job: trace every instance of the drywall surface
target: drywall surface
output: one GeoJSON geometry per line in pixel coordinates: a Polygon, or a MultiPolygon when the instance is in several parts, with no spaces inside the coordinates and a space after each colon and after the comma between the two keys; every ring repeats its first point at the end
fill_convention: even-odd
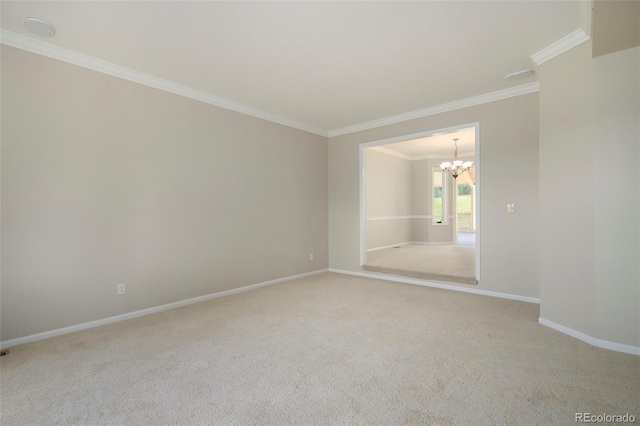
{"type": "Polygon", "coordinates": [[[592,59],[589,41],[540,66],[540,261],[541,317],[599,339],[632,346],[640,346],[640,278],[638,263],[640,256],[639,212],[640,180],[638,168],[639,148],[640,89],[638,80],[640,48],[630,49],[592,59]]]}
{"type": "Polygon", "coordinates": [[[330,138],[329,143],[329,224],[330,268],[361,272],[359,252],[359,144],[476,122],[480,123],[480,162],[481,242],[481,280],[477,288],[530,297],[538,297],[538,94],[530,94],[468,108],[330,138]],[[507,214],[506,203],[516,203],[516,214],[507,214]]]}
{"type": "Polygon", "coordinates": [[[592,108],[594,100],[593,75],[588,47],[585,43],[544,64],[539,71],[541,83],[540,102],[540,255],[541,317],[593,336],[596,334],[595,309],[595,270],[594,207],[595,198],[593,181],[594,171],[594,130],[592,108]],[[577,171],[568,170],[568,160],[577,166],[577,171]]]}
{"type": "Polygon", "coordinates": [[[405,216],[411,214],[411,162],[403,159],[369,149],[366,149],[366,166],[367,186],[366,190],[367,210],[367,217],[405,216]]]}
{"type": "Polygon", "coordinates": [[[402,159],[367,148],[365,152],[365,171],[367,178],[366,194],[367,222],[367,249],[377,248],[410,241],[411,237],[411,219],[406,218],[411,212],[411,161],[402,159]]]}
{"type": "Polygon", "coordinates": [[[2,232],[1,337],[3,341],[234,288],[328,267],[327,232],[327,139],[26,52],[2,46],[2,232]],[[116,284],[126,283],[127,295],[116,296],[116,284]]]}
{"type": "Polygon", "coordinates": [[[594,150],[595,238],[595,265],[598,338],[640,347],[640,245],[640,228],[638,222],[640,215],[640,106],[640,48],[636,47],[594,59],[596,129],[594,150]]]}
{"type": "Polygon", "coordinates": [[[411,241],[412,231],[412,219],[390,219],[381,220],[370,220],[366,222],[367,236],[367,250],[381,248],[407,243],[411,241]]]}
{"type": "Polygon", "coordinates": [[[592,39],[593,43],[592,56],[596,57],[628,49],[640,45],[640,1],[616,0],[594,0],[592,3],[592,39]]]}

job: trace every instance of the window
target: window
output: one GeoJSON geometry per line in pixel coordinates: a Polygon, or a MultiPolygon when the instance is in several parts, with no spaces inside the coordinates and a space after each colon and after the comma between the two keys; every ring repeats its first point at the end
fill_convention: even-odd
{"type": "Polygon", "coordinates": [[[474,230],[472,214],[473,214],[473,191],[471,186],[467,183],[457,184],[457,197],[456,201],[457,215],[457,225],[459,231],[470,231],[474,230]]]}
{"type": "Polygon", "coordinates": [[[445,172],[438,168],[432,168],[432,220],[433,224],[443,224],[447,223],[446,208],[446,179],[445,172]]]}

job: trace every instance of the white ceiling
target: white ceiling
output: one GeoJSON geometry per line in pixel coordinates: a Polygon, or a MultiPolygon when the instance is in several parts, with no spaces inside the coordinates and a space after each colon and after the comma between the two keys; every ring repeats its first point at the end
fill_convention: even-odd
{"type": "Polygon", "coordinates": [[[360,2],[59,2],[1,1],[1,29],[36,38],[21,26],[25,16],[37,17],[51,22],[57,30],[53,37],[40,40],[235,102],[327,131],[404,113],[536,81],[536,75],[517,81],[506,81],[504,75],[534,66],[530,56],[584,25],[583,1],[360,2]]]}
{"type": "Polygon", "coordinates": [[[393,143],[371,148],[372,149],[390,154],[395,153],[400,157],[409,159],[434,158],[452,158],[455,148],[454,138],[458,138],[458,149],[460,155],[475,156],[475,128],[468,129],[416,139],[401,142],[393,143]]]}

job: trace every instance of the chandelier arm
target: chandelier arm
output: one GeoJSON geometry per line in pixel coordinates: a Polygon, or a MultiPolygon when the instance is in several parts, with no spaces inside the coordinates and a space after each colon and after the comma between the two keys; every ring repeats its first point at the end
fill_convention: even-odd
{"type": "MultiPolygon", "coordinates": [[[[445,167],[442,166],[443,163],[440,164],[441,169],[448,171],[451,176],[455,179],[466,171],[471,167],[463,167],[463,162],[461,161],[459,162],[462,164],[456,165],[450,162],[445,162],[450,164],[445,167]]],[[[457,143],[459,139],[454,137],[455,148],[454,153],[454,163],[458,161],[458,148],[457,143]]]]}

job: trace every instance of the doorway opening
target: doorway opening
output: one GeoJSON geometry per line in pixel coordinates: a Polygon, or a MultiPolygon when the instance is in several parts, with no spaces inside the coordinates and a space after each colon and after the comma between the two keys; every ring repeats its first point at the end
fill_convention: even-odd
{"type": "Polygon", "coordinates": [[[435,281],[475,284],[480,280],[480,156],[479,122],[360,144],[360,263],[364,270],[435,281]],[[440,162],[452,160],[454,148],[453,137],[460,140],[460,160],[473,162],[473,166],[455,178],[440,167],[440,162]]]}

